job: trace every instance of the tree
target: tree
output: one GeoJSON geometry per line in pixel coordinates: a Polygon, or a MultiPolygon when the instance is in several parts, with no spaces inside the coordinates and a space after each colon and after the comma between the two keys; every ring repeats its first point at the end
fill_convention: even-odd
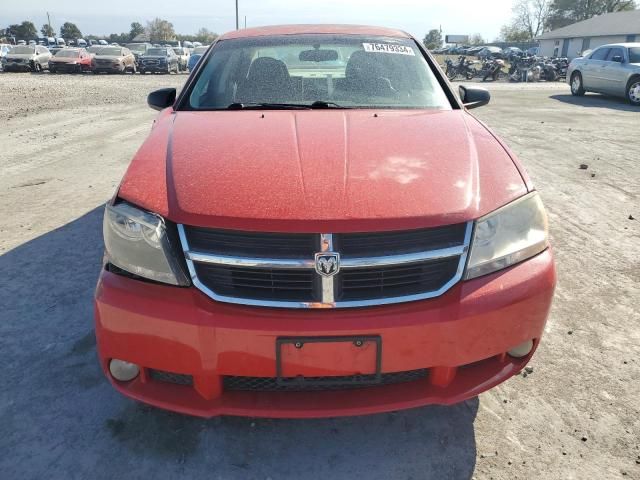
{"type": "Polygon", "coordinates": [[[636,6],[635,0],[552,0],[550,8],[550,16],[547,23],[549,29],[554,29],[591,18],[598,15],[620,11],[634,10],[636,6]]]}
{"type": "Polygon", "coordinates": [[[67,39],[75,39],[82,38],[81,32],[77,26],[73,23],[69,22],[65,22],[60,29],[60,37],[67,39]]]}
{"type": "Polygon", "coordinates": [[[511,27],[523,32],[527,32],[528,36],[527,40],[531,41],[543,33],[550,17],[551,7],[551,0],[516,0],[513,7],[513,21],[511,27]]]}
{"type": "Polygon", "coordinates": [[[145,33],[145,29],[141,23],[137,22],[132,22],[130,26],[131,27],[129,35],[131,41],[132,40],[137,36],[145,33]]]}
{"type": "Polygon", "coordinates": [[[437,29],[431,29],[425,36],[423,40],[424,45],[428,50],[432,50],[441,47],[443,42],[441,30],[437,29]]]}
{"type": "Polygon", "coordinates": [[[194,40],[205,44],[209,44],[213,42],[219,35],[211,31],[204,27],[199,29],[194,38],[194,40]]]}
{"type": "Polygon", "coordinates": [[[53,28],[47,23],[48,24],[43,24],[42,28],[40,30],[44,38],[45,37],[53,37],[55,36],[55,32],[53,28]]]}
{"type": "Polygon", "coordinates": [[[470,45],[481,45],[486,43],[483,37],[479,33],[475,33],[469,37],[469,41],[470,45]]]}
{"type": "Polygon", "coordinates": [[[155,19],[147,23],[147,30],[149,34],[152,41],[162,41],[173,40],[176,36],[172,23],[167,21],[159,18],[155,18],[155,19]]]}
{"type": "Polygon", "coordinates": [[[20,24],[9,25],[6,32],[8,36],[13,36],[20,40],[27,40],[36,39],[38,35],[38,31],[33,23],[29,21],[24,21],[20,24]]]}
{"type": "Polygon", "coordinates": [[[529,32],[513,25],[504,25],[501,29],[497,41],[502,42],[513,43],[517,43],[528,42],[531,40],[529,32]]]}

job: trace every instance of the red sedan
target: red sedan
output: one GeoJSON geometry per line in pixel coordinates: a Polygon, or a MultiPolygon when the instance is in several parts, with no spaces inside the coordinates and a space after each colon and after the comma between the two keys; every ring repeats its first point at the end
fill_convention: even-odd
{"type": "Polygon", "coordinates": [[[456,93],[421,42],[401,31],[386,28],[318,25],[256,28],[227,33],[204,55],[177,99],[175,88],[152,92],[147,102],[160,112],[146,141],[136,155],[104,215],[105,261],[94,299],[99,357],[106,375],[122,394],[164,408],[197,416],[232,415],[275,417],[315,417],[367,414],[432,404],[451,404],[472,397],[508,379],[525,367],[539,344],[552,301],[556,278],[544,207],[524,169],[507,147],[468,111],[490,102],[487,90],[461,87],[456,93]]]}
{"type": "Polygon", "coordinates": [[[50,73],[79,73],[91,71],[91,63],[92,55],[83,48],[64,48],[51,57],[49,61],[49,69],[50,73]]]}

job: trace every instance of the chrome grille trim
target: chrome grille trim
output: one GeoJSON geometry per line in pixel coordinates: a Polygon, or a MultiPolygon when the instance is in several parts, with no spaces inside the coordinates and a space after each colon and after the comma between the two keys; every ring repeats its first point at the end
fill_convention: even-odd
{"type": "MultiPolygon", "coordinates": [[[[235,297],[218,294],[202,283],[196,273],[194,262],[240,267],[252,268],[315,269],[314,259],[297,259],[246,257],[218,255],[194,251],[190,249],[183,224],[177,224],[180,241],[193,284],[209,297],[217,301],[243,305],[288,308],[350,308],[383,305],[408,302],[432,298],[440,296],[461,280],[466,264],[473,225],[473,220],[466,223],[463,245],[452,247],[415,253],[375,257],[341,258],[339,268],[344,269],[399,265],[459,256],[458,267],[454,276],[439,289],[417,294],[367,300],[335,301],[333,297],[334,293],[334,277],[322,277],[322,302],[277,301],[235,297]]],[[[321,251],[333,251],[333,234],[319,234],[321,251]]]]}

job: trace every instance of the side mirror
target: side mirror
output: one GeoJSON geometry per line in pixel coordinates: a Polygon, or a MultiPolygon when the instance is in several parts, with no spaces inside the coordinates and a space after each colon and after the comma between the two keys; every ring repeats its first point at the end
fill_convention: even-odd
{"type": "Polygon", "coordinates": [[[614,62],[621,63],[623,62],[623,57],[620,55],[616,55],[612,57],[612,61],[614,62]]]}
{"type": "Polygon", "coordinates": [[[469,87],[459,86],[459,94],[462,101],[464,105],[467,109],[471,109],[483,106],[489,103],[491,97],[489,91],[483,88],[473,87],[469,87]]]}
{"type": "Polygon", "coordinates": [[[174,104],[176,97],[176,88],[164,88],[154,91],[148,95],[147,102],[149,106],[153,109],[157,110],[161,110],[171,106],[174,104]]]}

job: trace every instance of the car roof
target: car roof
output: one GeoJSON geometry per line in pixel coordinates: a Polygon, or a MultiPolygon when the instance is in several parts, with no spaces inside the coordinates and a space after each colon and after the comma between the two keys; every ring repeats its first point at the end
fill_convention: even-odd
{"type": "Polygon", "coordinates": [[[401,30],[381,27],[359,25],[315,24],[298,24],[296,25],[285,25],[258,27],[238,30],[229,32],[221,36],[220,40],[239,38],[263,36],[285,35],[306,34],[333,34],[354,35],[356,34],[378,36],[385,36],[405,38],[411,38],[409,34],[401,30]]]}
{"type": "Polygon", "coordinates": [[[627,42],[625,43],[616,43],[603,45],[596,48],[607,47],[621,47],[625,48],[640,47],[640,42],[627,42]]]}

